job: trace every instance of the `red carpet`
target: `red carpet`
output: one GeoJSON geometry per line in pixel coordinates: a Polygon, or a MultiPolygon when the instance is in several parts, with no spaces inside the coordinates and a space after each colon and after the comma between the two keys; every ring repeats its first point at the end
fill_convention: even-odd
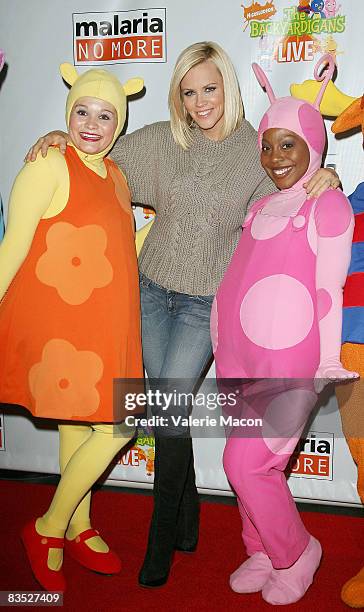
{"type": "MultiPolygon", "coordinates": [[[[153,499],[148,496],[103,490],[95,493],[93,511],[94,525],[121,556],[124,561],[122,573],[114,578],[89,572],[76,564],[72,559],[66,558],[64,566],[68,586],[63,610],[96,612],[130,610],[134,612],[174,611],[230,611],[240,609],[250,611],[270,610],[274,608],[263,601],[260,594],[240,595],[233,593],[228,586],[228,576],[243,561],[243,550],[239,540],[240,524],[237,507],[209,502],[202,503],[201,536],[198,551],[193,554],[176,553],[174,564],[168,584],[158,589],[143,589],[137,585],[137,573],[143,558],[153,499]]],[[[324,557],[314,584],[301,602],[280,609],[310,612],[349,610],[340,600],[339,593],[342,584],[364,565],[363,519],[306,512],[302,515],[308,530],[322,542],[324,557]]],[[[55,487],[40,484],[36,485],[11,481],[0,481],[0,492],[2,527],[0,570],[0,590],[39,590],[38,586],[31,574],[19,537],[20,528],[31,517],[43,514],[50,500],[55,487]]]]}

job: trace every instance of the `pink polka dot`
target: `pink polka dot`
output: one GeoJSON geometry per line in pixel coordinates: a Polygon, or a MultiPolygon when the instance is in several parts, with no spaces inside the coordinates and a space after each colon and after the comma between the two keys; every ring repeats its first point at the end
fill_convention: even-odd
{"type": "Polygon", "coordinates": [[[240,308],[240,320],[242,328],[245,334],[252,342],[261,347],[275,350],[284,349],[294,346],[305,339],[312,327],[314,312],[312,300],[309,292],[302,283],[290,276],[282,274],[268,276],[254,284],[246,294],[240,308]]]}
{"type": "Polygon", "coordinates": [[[211,340],[213,348],[213,352],[216,353],[218,346],[218,317],[217,302],[216,297],[213,301],[211,310],[210,323],[210,328],[211,340]]]}
{"type": "Polygon", "coordinates": [[[305,224],[305,217],[302,215],[296,215],[298,216],[294,217],[292,222],[294,227],[297,228],[302,228],[305,224]]]}
{"type": "Polygon", "coordinates": [[[255,217],[252,223],[251,228],[251,233],[254,239],[259,240],[264,240],[269,239],[278,235],[286,228],[289,223],[290,219],[289,217],[278,217],[270,216],[258,213],[255,217]]]}
{"type": "Polygon", "coordinates": [[[318,319],[321,320],[327,315],[330,310],[332,306],[332,299],[330,295],[327,290],[323,289],[319,289],[317,292],[317,303],[318,319]]]}
{"type": "Polygon", "coordinates": [[[323,151],[326,140],[325,128],[320,113],[312,105],[305,103],[298,110],[298,116],[302,131],[310,146],[318,153],[322,153],[323,151]]]}
{"type": "Polygon", "coordinates": [[[335,237],[345,233],[351,223],[352,217],[352,210],[346,198],[342,192],[334,190],[328,190],[321,195],[317,202],[315,212],[315,218],[318,234],[322,237],[335,237]]]}

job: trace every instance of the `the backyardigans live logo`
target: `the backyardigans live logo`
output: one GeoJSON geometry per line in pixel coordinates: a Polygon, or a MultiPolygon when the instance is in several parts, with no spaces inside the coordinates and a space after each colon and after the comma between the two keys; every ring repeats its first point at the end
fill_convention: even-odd
{"type": "MultiPolygon", "coordinates": [[[[346,17],[340,13],[341,7],[335,0],[295,0],[295,6],[283,8],[279,19],[272,19],[278,12],[273,1],[264,3],[253,2],[248,6],[242,5],[244,16],[243,27],[244,31],[249,25],[249,33],[251,38],[259,40],[259,44],[265,59],[273,59],[280,63],[307,61],[314,60],[315,53],[322,53],[329,52],[335,57],[339,52],[337,43],[333,35],[344,33],[346,26],[346,17]]],[[[264,67],[269,70],[268,66],[264,67]]]]}
{"type": "Polygon", "coordinates": [[[154,476],[155,441],[153,436],[140,431],[137,439],[132,447],[125,453],[121,455],[119,462],[121,465],[135,467],[139,467],[144,461],[146,475],[149,477],[154,476]]]}

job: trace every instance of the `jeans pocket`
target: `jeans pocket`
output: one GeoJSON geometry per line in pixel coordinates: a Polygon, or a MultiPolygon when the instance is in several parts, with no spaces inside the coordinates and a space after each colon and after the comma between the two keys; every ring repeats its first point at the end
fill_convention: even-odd
{"type": "Polygon", "coordinates": [[[152,282],[149,278],[146,277],[143,273],[139,272],[139,278],[140,286],[145,287],[149,287],[152,282]]]}
{"type": "Polygon", "coordinates": [[[200,303],[209,307],[211,307],[214,299],[214,295],[209,295],[205,296],[201,295],[197,295],[195,296],[191,296],[196,302],[200,303]]]}
{"type": "Polygon", "coordinates": [[[140,292],[142,316],[143,318],[148,317],[160,316],[161,312],[165,311],[166,307],[166,292],[152,281],[143,275],[140,281],[140,292]]]}

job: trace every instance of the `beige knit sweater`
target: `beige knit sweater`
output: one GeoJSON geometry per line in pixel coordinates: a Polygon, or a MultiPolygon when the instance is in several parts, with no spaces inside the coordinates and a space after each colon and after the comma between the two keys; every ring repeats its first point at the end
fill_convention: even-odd
{"type": "Polygon", "coordinates": [[[242,126],[222,142],[211,141],[204,136],[201,130],[196,129],[192,146],[186,151],[176,144],[172,136],[169,122],[161,122],[149,125],[118,139],[111,155],[126,175],[132,196],[132,201],[156,209],[156,219],[146,239],[139,258],[139,269],[149,278],[165,288],[190,295],[210,295],[215,293],[239,240],[242,224],[248,207],[259,198],[276,190],[275,186],[266,175],[260,164],[256,130],[244,119],[242,126]]]}

